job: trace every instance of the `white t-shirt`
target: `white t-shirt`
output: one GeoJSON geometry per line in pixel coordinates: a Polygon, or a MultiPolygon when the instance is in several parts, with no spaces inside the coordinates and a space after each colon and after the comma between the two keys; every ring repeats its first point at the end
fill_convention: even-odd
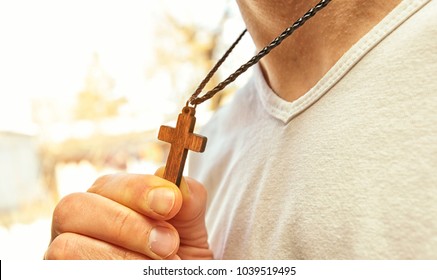
{"type": "Polygon", "coordinates": [[[409,1],[405,0],[347,52],[317,85],[295,102],[287,102],[278,97],[267,85],[259,69],[255,67],[253,79],[233,97],[232,101],[217,112],[201,133],[209,138],[204,154],[191,153],[190,175],[204,184],[209,194],[207,224],[211,246],[217,259],[437,259],[437,1],[409,1]]]}

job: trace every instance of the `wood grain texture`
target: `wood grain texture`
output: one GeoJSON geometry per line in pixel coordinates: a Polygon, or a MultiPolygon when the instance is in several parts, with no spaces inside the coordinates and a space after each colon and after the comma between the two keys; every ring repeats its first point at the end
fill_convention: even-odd
{"type": "Polygon", "coordinates": [[[161,126],[158,135],[159,140],[167,142],[171,144],[170,152],[168,156],[164,174],[164,179],[168,180],[174,183],[178,186],[180,186],[182,176],[187,155],[189,150],[197,152],[203,152],[206,146],[207,138],[203,136],[193,133],[196,120],[195,115],[195,108],[186,106],[182,110],[178,117],[177,123],[175,128],[167,126],[161,126]]]}

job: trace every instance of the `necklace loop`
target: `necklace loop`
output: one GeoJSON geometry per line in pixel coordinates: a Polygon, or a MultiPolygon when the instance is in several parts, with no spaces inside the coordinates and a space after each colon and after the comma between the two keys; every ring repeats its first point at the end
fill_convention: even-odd
{"type": "Polygon", "coordinates": [[[212,89],[204,94],[205,95],[199,97],[199,95],[209,81],[242,38],[247,31],[247,29],[244,30],[237,39],[214,66],[203,80],[195,91],[187,101],[187,105],[189,104],[196,106],[211,98],[220,91],[235,80],[239,76],[252,66],[259,62],[259,60],[268,54],[272,50],[281,44],[283,40],[290,36],[295,30],[304,25],[304,23],[318,12],[328,5],[331,0],[321,0],[317,5],[312,8],[285,30],[269,44],[266,46],[248,61],[242,65],[224,80],[212,89]]]}

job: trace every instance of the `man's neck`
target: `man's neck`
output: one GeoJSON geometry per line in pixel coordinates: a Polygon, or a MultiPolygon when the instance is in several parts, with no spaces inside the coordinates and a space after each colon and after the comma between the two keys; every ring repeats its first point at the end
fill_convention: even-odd
{"type": "MultiPolygon", "coordinates": [[[[374,0],[333,0],[330,4],[288,38],[278,47],[261,60],[261,66],[268,84],[280,97],[288,101],[293,101],[303,95],[317,83],[341,57],[345,52],[390,12],[401,0],[388,0],[384,1],[374,0]]],[[[318,0],[305,1],[301,0],[237,0],[240,10],[256,46],[259,50],[269,43],[284,30],[318,2],[318,0]]]]}

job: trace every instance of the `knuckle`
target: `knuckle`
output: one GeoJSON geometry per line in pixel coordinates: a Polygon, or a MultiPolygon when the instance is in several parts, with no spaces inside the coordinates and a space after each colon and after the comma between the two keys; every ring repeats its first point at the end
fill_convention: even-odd
{"type": "Polygon", "coordinates": [[[73,193],[68,195],[61,199],[55,208],[53,214],[53,219],[52,221],[53,225],[57,232],[62,232],[63,230],[63,226],[65,225],[69,218],[72,213],[76,212],[78,205],[80,201],[81,194],[77,193],[73,193]]]}
{"type": "Polygon", "coordinates": [[[126,233],[128,233],[132,231],[131,221],[132,219],[133,212],[129,211],[124,210],[126,209],[122,209],[117,211],[116,215],[114,217],[114,227],[115,231],[114,232],[118,240],[123,240],[125,237],[126,233]]]}
{"type": "Polygon", "coordinates": [[[45,255],[45,259],[50,260],[54,260],[71,259],[75,257],[71,254],[75,251],[72,244],[72,240],[70,239],[69,234],[61,234],[56,237],[51,243],[48,248],[45,255]]]}

